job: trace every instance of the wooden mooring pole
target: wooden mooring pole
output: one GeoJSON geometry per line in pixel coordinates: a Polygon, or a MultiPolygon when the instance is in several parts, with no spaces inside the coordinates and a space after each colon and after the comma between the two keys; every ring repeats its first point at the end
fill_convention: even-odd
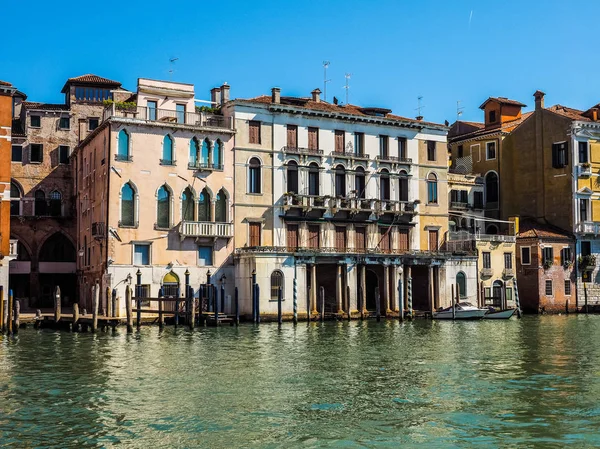
{"type": "Polygon", "coordinates": [[[584,302],[585,314],[589,313],[588,312],[588,298],[586,285],[585,283],[583,284],[584,288],[584,302]]]}
{"type": "Polygon", "coordinates": [[[455,299],[455,287],[453,283],[451,286],[451,301],[452,315],[452,319],[455,320],[455,303],[454,305],[455,299]]]}
{"type": "Polygon", "coordinates": [[[94,289],[92,309],[92,332],[96,333],[98,326],[98,314],[100,298],[100,287],[98,283],[96,283],[94,289]]]}
{"type": "Polygon", "coordinates": [[[238,287],[235,287],[234,295],[235,309],[235,325],[239,327],[240,320],[239,301],[238,291],[238,287]]]}
{"type": "Polygon", "coordinates": [[[133,332],[133,327],[132,304],[132,294],[131,287],[127,285],[125,294],[126,302],[126,314],[127,326],[127,330],[128,334],[133,332]]]}
{"type": "Polygon", "coordinates": [[[282,288],[280,285],[278,288],[278,325],[281,326],[282,324],[282,288]]]}
{"type": "Polygon", "coordinates": [[[379,286],[375,288],[376,306],[376,321],[379,322],[381,321],[381,302],[379,286]]]}
{"type": "Polygon", "coordinates": [[[7,323],[8,333],[11,334],[13,333],[13,290],[11,289],[9,290],[8,303],[8,308],[7,323]]]}
{"type": "Polygon", "coordinates": [[[351,313],[350,294],[350,286],[347,286],[346,289],[346,303],[347,317],[348,321],[351,321],[351,313]]]}
{"type": "Polygon", "coordinates": [[[363,290],[362,286],[359,286],[358,290],[359,292],[359,296],[358,301],[359,305],[360,319],[363,320],[364,320],[364,313],[363,294],[363,290]]]}
{"type": "Polygon", "coordinates": [[[257,324],[260,324],[260,287],[258,283],[256,285],[256,320],[257,324]]]}
{"type": "Polygon", "coordinates": [[[158,320],[159,328],[162,329],[164,325],[164,317],[163,313],[164,307],[164,303],[162,300],[164,297],[163,288],[162,286],[159,290],[158,297],[159,297],[158,304],[158,320]]]}
{"type": "Polygon", "coordinates": [[[321,308],[321,322],[324,322],[325,316],[325,291],[323,286],[320,287],[321,308]]]}
{"type": "Polygon", "coordinates": [[[399,321],[402,322],[404,321],[404,294],[403,283],[402,279],[399,279],[398,284],[398,288],[399,310],[399,321]]]}
{"type": "Polygon", "coordinates": [[[5,331],[4,318],[4,286],[0,286],[0,332],[4,332],[5,331]]]}
{"type": "Polygon", "coordinates": [[[55,287],[54,296],[54,319],[55,323],[59,323],[61,316],[61,291],[59,286],[58,285],[55,287]]]}
{"type": "Polygon", "coordinates": [[[20,325],[20,301],[15,299],[14,304],[14,333],[17,333],[19,329],[20,325]]]}
{"type": "Polygon", "coordinates": [[[73,314],[72,331],[74,332],[78,332],[79,330],[79,321],[80,317],[79,308],[79,304],[74,302],[73,307],[73,314]]]}

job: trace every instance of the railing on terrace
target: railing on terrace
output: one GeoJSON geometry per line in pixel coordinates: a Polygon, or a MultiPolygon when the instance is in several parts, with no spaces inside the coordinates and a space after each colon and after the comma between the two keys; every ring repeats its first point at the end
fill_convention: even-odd
{"type": "Polygon", "coordinates": [[[180,225],[179,233],[183,237],[216,237],[229,238],[233,237],[233,223],[204,222],[184,221],[180,225]]]}
{"type": "Polygon", "coordinates": [[[113,117],[130,118],[140,120],[165,123],[173,123],[204,127],[221,128],[229,130],[233,130],[233,124],[231,118],[204,112],[182,112],[173,110],[149,108],[141,106],[131,107],[120,107],[115,104],[111,104],[103,110],[103,121],[113,117]]]}
{"type": "MultiPolygon", "coordinates": [[[[292,253],[298,256],[306,256],[324,254],[340,254],[362,256],[401,255],[420,257],[436,257],[452,255],[452,252],[444,250],[433,251],[390,249],[391,250],[370,248],[365,249],[355,248],[346,248],[342,249],[333,247],[323,247],[315,248],[303,247],[269,246],[259,246],[253,247],[236,248],[236,253],[240,254],[245,253],[292,253]]],[[[475,255],[475,251],[471,251],[471,255],[475,255]]]]}
{"type": "Polygon", "coordinates": [[[401,158],[396,156],[384,155],[377,155],[376,158],[377,161],[382,162],[402,163],[407,164],[412,164],[412,159],[410,158],[401,158]]]}
{"type": "Polygon", "coordinates": [[[596,235],[600,234],[600,222],[595,222],[588,221],[584,222],[578,222],[575,228],[575,232],[581,234],[592,234],[596,235]]]}
{"type": "Polygon", "coordinates": [[[283,148],[282,146],[282,152],[286,153],[297,154],[304,154],[323,155],[323,150],[319,149],[315,149],[299,147],[284,146],[283,148]]]}
{"type": "Polygon", "coordinates": [[[450,208],[453,209],[467,209],[469,208],[469,204],[468,202],[456,201],[452,201],[450,204],[450,208]]]}
{"type": "Polygon", "coordinates": [[[448,234],[448,241],[460,241],[477,240],[481,241],[502,242],[510,242],[508,243],[516,242],[516,237],[513,235],[489,234],[472,233],[465,231],[449,231],[448,234]]]}
{"type": "Polygon", "coordinates": [[[418,203],[411,201],[401,201],[372,199],[358,198],[334,197],[323,195],[306,195],[289,193],[284,195],[284,206],[291,207],[293,206],[313,208],[324,208],[373,211],[380,213],[390,212],[395,213],[415,213],[418,203]]]}
{"type": "Polygon", "coordinates": [[[188,169],[201,170],[215,170],[219,171],[219,170],[223,171],[223,164],[215,163],[210,163],[197,161],[195,162],[189,162],[188,165],[188,169]]]}

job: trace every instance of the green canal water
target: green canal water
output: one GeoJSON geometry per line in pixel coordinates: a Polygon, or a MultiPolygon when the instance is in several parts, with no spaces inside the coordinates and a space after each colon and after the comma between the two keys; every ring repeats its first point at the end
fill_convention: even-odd
{"type": "Polygon", "coordinates": [[[507,447],[600,447],[600,316],[537,316],[502,322],[366,322],[284,325],[269,324],[189,330],[147,327],[138,334],[127,335],[122,328],[117,332],[74,334],[44,330],[22,329],[15,338],[0,337],[0,447],[123,447],[146,448],[179,447],[233,448],[238,447],[507,447]]]}

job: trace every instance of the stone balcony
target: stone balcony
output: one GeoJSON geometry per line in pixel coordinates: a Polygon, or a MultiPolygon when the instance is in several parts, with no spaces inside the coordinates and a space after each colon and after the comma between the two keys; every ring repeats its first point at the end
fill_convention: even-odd
{"type": "Polygon", "coordinates": [[[516,243],[516,235],[489,234],[473,233],[466,231],[456,231],[448,233],[448,241],[464,241],[468,240],[483,241],[495,242],[512,243],[516,243]]]}
{"type": "Polygon", "coordinates": [[[179,232],[182,239],[189,237],[223,238],[227,238],[228,239],[233,237],[233,223],[213,222],[182,221],[179,227],[179,232]]]}
{"type": "Polygon", "coordinates": [[[339,211],[346,210],[354,213],[363,212],[370,212],[376,215],[381,215],[386,213],[399,214],[417,214],[418,201],[402,201],[359,198],[337,197],[333,197],[325,195],[305,195],[288,193],[284,195],[283,199],[284,209],[289,210],[290,208],[299,207],[306,211],[314,209],[319,209],[328,210],[332,213],[339,211]]]}
{"type": "Polygon", "coordinates": [[[506,278],[511,278],[515,277],[515,270],[512,268],[505,268],[503,271],[503,277],[506,278]]]}
{"type": "Polygon", "coordinates": [[[600,222],[585,221],[583,222],[578,222],[575,227],[575,233],[580,234],[588,234],[596,236],[600,234],[600,222]]]}
{"type": "Polygon", "coordinates": [[[491,277],[493,274],[493,269],[491,268],[482,268],[480,272],[482,277],[491,277]]]}

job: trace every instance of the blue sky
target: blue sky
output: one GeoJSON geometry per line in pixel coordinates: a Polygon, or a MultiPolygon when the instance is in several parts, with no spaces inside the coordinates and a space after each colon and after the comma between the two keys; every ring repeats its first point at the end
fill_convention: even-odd
{"type": "Polygon", "coordinates": [[[330,60],[328,100],[334,95],[344,102],[344,73],[351,73],[350,103],[390,108],[399,115],[415,117],[418,95],[423,96],[425,120],[441,122],[456,120],[457,99],[461,101],[464,120],[482,120],[478,106],[489,96],[507,96],[533,107],[533,92],[539,88],[547,93],[546,106],[558,103],[583,109],[600,102],[598,74],[600,61],[597,55],[599,2],[587,1],[577,6],[566,0],[505,0],[501,2],[467,0],[445,1],[353,1],[218,1],[62,2],[59,8],[53,2],[11,2],[3,6],[4,16],[16,18],[3,25],[4,36],[12,36],[9,51],[0,52],[0,79],[12,82],[33,101],[62,102],[60,90],[68,77],[91,73],[121,81],[126,89],[134,89],[137,77],[169,79],[169,58],[177,56],[172,80],[196,84],[197,98],[208,98],[210,88],[228,81],[233,98],[268,94],[273,86],[281,87],[283,95],[307,95],[316,87],[323,89],[323,60],[330,60]]]}

